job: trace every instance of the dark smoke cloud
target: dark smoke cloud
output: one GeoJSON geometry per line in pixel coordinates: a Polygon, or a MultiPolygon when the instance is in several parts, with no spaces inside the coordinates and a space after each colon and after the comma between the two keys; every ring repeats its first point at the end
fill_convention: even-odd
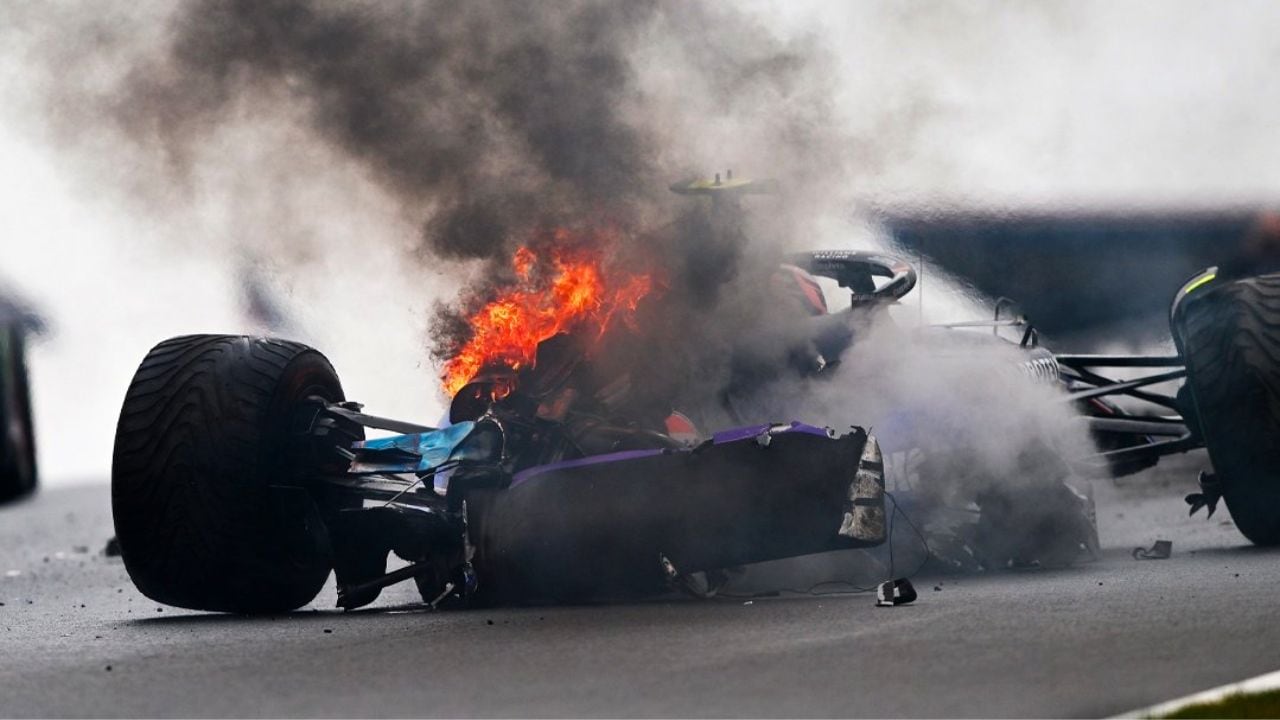
{"type": "Polygon", "coordinates": [[[339,4],[245,1],[192,3],[177,16],[165,63],[135,67],[121,89],[115,113],[121,127],[143,142],[159,140],[179,166],[212,126],[245,103],[300,102],[317,138],[354,158],[412,211],[424,216],[423,250],[449,258],[490,258],[507,248],[510,235],[536,221],[615,202],[656,179],[648,137],[627,115],[625,100],[634,83],[626,60],[631,30],[654,17],[652,2],[539,4],[519,2],[473,3],[429,2],[339,4]]]}
{"type": "MultiPolygon", "coordinates": [[[[208,160],[204,150],[218,130],[242,116],[299,115],[313,142],[354,162],[399,203],[405,216],[422,229],[413,258],[429,266],[441,260],[487,260],[487,268],[458,301],[439,307],[430,334],[436,357],[448,356],[467,333],[459,318],[492,295],[513,248],[549,227],[609,225],[666,268],[665,321],[700,339],[697,347],[669,348],[664,356],[710,373],[723,346],[749,331],[754,318],[736,308],[745,289],[720,297],[736,278],[762,279],[744,231],[718,228],[704,207],[674,206],[665,185],[681,176],[715,169],[691,167],[706,124],[721,126],[718,145],[741,161],[747,151],[766,173],[804,168],[809,180],[832,169],[832,123],[818,50],[781,43],[755,21],[725,6],[655,1],[534,3],[506,0],[478,3],[428,2],[329,3],[288,0],[269,2],[196,0],[171,10],[160,47],[126,52],[131,39],[97,18],[81,24],[82,40],[126,69],[115,79],[95,86],[76,79],[52,81],[54,114],[77,131],[102,114],[135,146],[160,157],[166,177],[143,180],[142,186],[185,186],[208,160]],[[658,83],[644,73],[657,61],[676,70],[658,83]],[[769,148],[747,146],[764,137],[769,148]]],[[[616,248],[624,259],[636,248],[616,248]]]]}
{"type": "MultiPolygon", "coordinates": [[[[317,139],[355,159],[423,221],[423,252],[449,259],[491,258],[509,251],[512,236],[540,224],[576,221],[603,214],[624,222],[636,222],[639,209],[653,202],[681,168],[656,131],[664,120],[648,110],[633,58],[639,43],[659,36],[676,47],[688,87],[704,94],[688,102],[733,112],[744,99],[793,95],[795,87],[812,80],[808,60],[728,9],[641,0],[634,2],[573,1],[548,5],[505,0],[481,3],[421,2],[358,3],[199,1],[183,5],[170,20],[171,34],[161,55],[142,58],[100,99],[121,130],[142,145],[161,148],[176,174],[187,172],[195,149],[234,114],[279,105],[300,105],[317,139]]],[[[824,107],[795,109],[791,122],[763,119],[779,125],[778,144],[801,150],[824,107]]],[[[60,113],[83,106],[83,96],[62,93],[60,113]]],[[[97,43],[124,42],[93,32],[97,43]]],[[[755,111],[775,115],[777,108],[760,105],[755,111]]]]}

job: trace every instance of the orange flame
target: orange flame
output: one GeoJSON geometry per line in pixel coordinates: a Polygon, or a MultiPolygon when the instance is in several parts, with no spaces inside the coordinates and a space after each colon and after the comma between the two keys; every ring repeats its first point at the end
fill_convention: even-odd
{"type": "Polygon", "coordinates": [[[486,366],[503,365],[518,370],[533,363],[539,343],[562,332],[579,332],[600,337],[617,319],[630,320],[641,299],[650,293],[653,284],[648,274],[614,276],[606,271],[599,249],[567,246],[570,236],[562,229],[553,235],[558,244],[541,256],[526,246],[519,248],[511,259],[517,282],[468,318],[472,336],[455,356],[445,363],[442,379],[443,389],[450,398],[486,366]]]}

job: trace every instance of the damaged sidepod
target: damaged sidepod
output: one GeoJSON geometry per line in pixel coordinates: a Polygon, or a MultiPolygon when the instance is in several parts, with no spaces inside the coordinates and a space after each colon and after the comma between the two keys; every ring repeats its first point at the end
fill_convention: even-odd
{"type": "Polygon", "coordinates": [[[861,454],[853,481],[849,487],[848,502],[839,532],[841,536],[864,542],[879,543],[886,539],[885,486],[884,467],[880,447],[874,436],[868,435],[861,454]]]}
{"type": "Polygon", "coordinates": [[[884,478],[879,447],[860,427],[838,437],[831,430],[798,423],[755,426],[723,431],[695,448],[613,453],[536,467],[517,473],[509,487],[471,493],[469,524],[481,586],[507,603],[635,597],[665,592],[673,573],[684,575],[833,550],[871,547],[885,542],[884,478]]]}

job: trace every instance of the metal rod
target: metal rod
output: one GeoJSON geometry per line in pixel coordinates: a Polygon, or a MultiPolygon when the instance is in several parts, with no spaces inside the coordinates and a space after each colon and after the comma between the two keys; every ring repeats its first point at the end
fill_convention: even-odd
{"type": "Polygon", "coordinates": [[[995,328],[1021,326],[1026,324],[1025,321],[1013,319],[1015,320],[987,320],[965,321],[939,324],[931,327],[937,327],[950,329],[961,328],[986,328],[991,327],[995,328]]]}
{"type": "Polygon", "coordinates": [[[1135,458],[1161,457],[1165,455],[1185,452],[1203,447],[1203,442],[1189,433],[1176,439],[1141,445],[1109,451],[1092,455],[1086,458],[1085,461],[1116,462],[1135,458]]]}
{"type": "Polygon", "coordinates": [[[1038,346],[1038,336],[1034,326],[1028,323],[1020,343],[1020,347],[1027,348],[1030,342],[1032,348],[1038,346]]]}
{"type": "Polygon", "coordinates": [[[1145,386],[1178,379],[1186,376],[1186,369],[1179,369],[1174,371],[1123,382],[1097,387],[1087,390],[1071,393],[1066,396],[1067,401],[1075,401],[1112,394],[1123,393],[1133,389],[1145,386]]]}
{"type": "MultiPolygon", "coordinates": [[[[1128,395],[1139,399],[1180,413],[1181,411],[1174,397],[1160,394],[1146,392],[1135,389],[1120,391],[1120,394],[1128,395]]],[[[1105,377],[1082,367],[1070,368],[1076,374],[1074,378],[1097,387],[1117,385],[1120,381],[1105,377]]]]}
{"type": "Polygon", "coordinates": [[[388,499],[386,501],[382,506],[385,507],[391,504],[422,483],[423,479],[424,478],[420,477],[417,480],[405,488],[388,499]]]}
{"type": "Polygon", "coordinates": [[[1099,354],[1058,354],[1054,356],[1060,364],[1070,367],[1170,367],[1184,366],[1184,362],[1182,356],[1103,355],[1099,354]]]}
{"type": "Polygon", "coordinates": [[[1187,435],[1187,429],[1184,423],[1177,421],[1169,421],[1149,419],[1087,417],[1086,419],[1089,429],[1094,431],[1143,435],[1166,436],[1181,437],[1187,435]]]}
{"type": "Polygon", "coordinates": [[[412,423],[370,415],[348,409],[335,405],[326,405],[324,411],[331,414],[370,428],[387,430],[404,434],[415,434],[435,431],[438,429],[412,423]]]}
{"type": "Polygon", "coordinates": [[[346,608],[345,602],[346,598],[353,595],[358,596],[366,592],[384,588],[412,578],[430,568],[430,564],[426,562],[414,563],[369,581],[351,586],[339,586],[337,606],[346,608]]]}
{"type": "Polygon", "coordinates": [[[405,491],[418,485],[418,481],[411,481],[381,477],[355,477],[347,476],[341,477],[331,476],[323,478],[323,482],[345,493],[349,493],[366,500],[377,501],[395,501],[395,504],[431,508],[438,507],[444,500],[434,493],[409,493],[405,491]]]}

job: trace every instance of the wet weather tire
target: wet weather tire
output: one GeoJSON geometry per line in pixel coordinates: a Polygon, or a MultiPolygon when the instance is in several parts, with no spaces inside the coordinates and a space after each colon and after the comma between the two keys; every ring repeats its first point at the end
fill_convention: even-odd
{"type": "Polygon", "coordinates": [[[28,374],[25,362],[25,329],[15,325],[6,327],[0,326],[0,502],[20,497],[34,490],[37,483],[37,472],[28,374]]]}
{"type": "Polygon", "coordinates": [[[154,347],[139,367],[128,390],[117,427],[112,474],[113,514],[125,566],[140,592],[159,602],[192,609],[244,613],[284,612],[307,604],[318,594],[332,567],[325,527],[309,490],[309,471],[296,449],[299,423],[306,425],[310,397],[339,402],[344,399],[338,378],[324,355],[301,344],[273,339],[217,335],[196,335],[173,338],[154,347]]]}
{"type": "Polygon", "coordinates": [[[1188,384],[1203,435],[1228,508],[1237,527],[1249,540],[1260,545],[1280,545],[1280,274],[1270,274],[1230,282],[1203,292],[1203,297],[1184,299],[1175,330],[1180,333],[1189,375],[1188,384]]]}

